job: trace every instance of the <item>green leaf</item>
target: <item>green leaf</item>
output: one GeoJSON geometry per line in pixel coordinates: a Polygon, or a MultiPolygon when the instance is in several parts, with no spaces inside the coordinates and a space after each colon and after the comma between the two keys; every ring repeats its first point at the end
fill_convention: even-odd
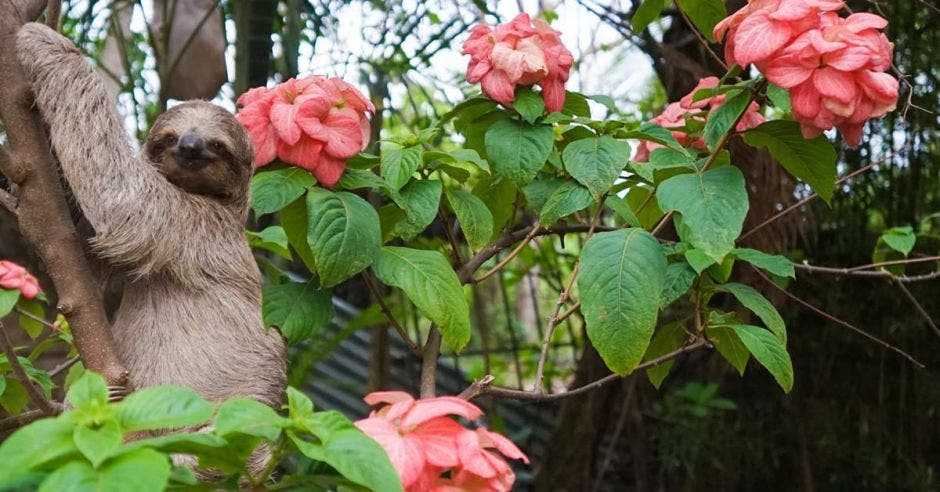
{"type": "Polygon", "coordinates": [[[361,431],[341,414],[335,411],[315,413],[308,417],[307,424],[313,434],[318,438],[319,442],[306,441],[294,432],[287,432],[288,436],[300,452],[309,458],[327,463],[348,480],[377,492],[397,492],[402,490],[399,477],[392,465],[385,450],[375,441],[361,431]]]}
{"type": "Polygon", "coordinates": [[[749,350],[743,343],[734,330],[727,326],[707,326],[706,331],[710,341],[722,356],[725,359],[743,376],[750,356],[749,350]]]}
{"type": "Polygon", "coordinates": [[[660,302],[660,307],[664,308],[677,300],[689,290],[697,276],[697,274],[688,263],[681,261],[669,264],[666,270],[664,285],[660,302]]]}
{"type": "Polygon", "coordinates": [[[331,291],[319,288],[315,279],[304,283],[285,282],[277,285],[268,285],[263,288],[263,317],[265,326],[276,326],[291,345],[312,337],[328,326],[334,315],[331,291]]]}
{"type": "Polygon", "coordinates": [[[190,454],[198,456],[207,455],[219,455],[227,444],[225,440],[216,435],[199,432],[200,433],[176,433],[136,440],[130,442],[122,446],[119,452],[128,452],[136,449],[149,448],[166,453],[177,453],[190,454]]]}
{"type": "Polygon", "coordinates": [[[0,395],[4,394],[3,393],[6,388],[6,381],[5,377],[1,374],[0,375],[0,395]]]}
{"type": "Polygon", "coordinates": [[[734,255],[738,258],[747,262],[776,276],[783,277],[795,278],[795,271],[792,262],[784,256],[768,254],[757,250],[746,248],[738,248],[734,250],[734,255]]]}
{"type": "Polygon", "coordinates": [[[748,325],[733,325],[732,328],[757,361],[769,371],[778,383],[787,393],[792,389],[794,377],[792,363],[784,345],[778,338],[768,331],[759,327],[748,325]]]}
{"type": "Polygon", "coordinates": [[[480,182],[473,188],[472,193],[481,198],[493,215],[494,223],[494,234],[499,231],[514,217],[513,213],[516,197],[519,191],[515,184],[508,180],[501,180],[495,183],[488,179],[480,182]]]}
{"type": "Polygon", "coordinates": [[[20,296],[19,290],[13,289],[11,290],[0,288],[0,318],[4,317],[12,311],[20,296]]]}
{"type": "Polygon", "coordinates": [[[646,140],[658,143],[672,149],[690,156],[689,151],[682,146],[675,138],[670,131],[656,124],[647,122],[634,129],[620,131],[617,135],[621,138],[646,140]]]}
{"type": "Polygon", "coordinates": [[[612,209],[615,213],[629,225],[633,227],[642,227],[639,218],[636,216],[627,199],[611,194],[605,201],[605,205],[612,209]]]}
{"type": "Polygon", "coordinates": [[[383,247],[378,259],[373,267],[376,275],[383,283],[402,289],[422,314],[438,326],[444,341],[451,350],[458,352],[465,347],[470,338],[469,308],[460,283],[453,269],[444,256],[440,252],[397,247],[383,247]]]}
{"type": "Polygon", "coordinates": [[[107,406],[108,392],[105,380],[100,375],[87,370],[82,377],[72,385],[67,394],[66,399],[73,407],[76,415],[83,421],[100,423],[102,418],[106,417],[109,412],[107,406]]]}
{"type": "Polygon", "coordinates": [[[742,90],[735,94],[729,93],[726,102],[710,113],[706,122],[703,137],[709,149],[715,151],[718,144],[729,131],[734,131],[733,127],[735,123],[751,102],[751,96],[748,91],[742,90]]]}
{"type": "Polygon", "coordinates": [[[283,228],[288,239],[289,244],[293,247],[309,271],[316,272],[316,263],[314,257],[307,240],[307,226],[308,228],[306,202],[304,198],[299,198],[282,209],[279,215],[280,219],[280,223],[283,228]]]}
{"type": "Polygon", "coordinates": [[[372,189],[380,189],[389,188],[388,184],[379,176],[368,170],[347,168],[341,177],[338,183],[339,187],[346,190],[363,189],[361,188],[372,189]]]}
{"type": "Polygon", "coordinates": [[[889,229],[882,234],[880,238],[884,243],[892,249],[902,254],[906,257],[913,249],[917,239],[912,227],[908,226],[896,227],[889,229]]]}
{"type": "MultiPolygon", "coordinates": [[[[678,349],[682,345],[686,338],[686,333],[682,324],[678,322],[674,322],[667,325],[660,329],[653,338],[647,350],[643,360],[646,361],[652,360],[670,353],[678,349]]],[[[674,363],[674,359],[670,359],[648,369],[647,370],[647,376],[655,388],[659,389],[663,381],[668,374],[674,363]]]]}
{"type": "Polygon", "coordinates": [[[417,170],[422,160],[422,149],[419,145],[403,148],[382,148],[380,170],[381,176],[390,187],[396,191],[401,189],[412,177],[417,170]]]}
{"type": "Polygon", "coordinates": [[[301,196],[305,190],[317,184],[315,178],[306,170],[296,167],[289,167],[281,169],[260,172],[251,179],[251,205],[257,215],[261,215],[276,212],[301,196]]]}
{"type": "Polygon", "coordinates": [[[626,375],[641,361],[649,343],[655,326],[666,273],[666,260],[659,242],[649,233],[636,228],[594,234],[585,245],[581,257],[581,272],[577,280],[589,337],[608,367],[617,374],[626,375]]]}
{"type": "Polygon", "coordinates": [[[802,135],[798,123],[793,121],[776,120],[766,122],[744,133],[744,139],[747,144],[760,148],[766,148],[777,161],[792,175],[808,184],[829,204],[834,191],[836,176],[836,161],[837,155],[831,143],[822,135],[812,139],[805,139],[802,135]]]}
{"type": "Polygon", "coordinates": [[[658,200],[653,190],[644,186],[632,186],[627,194],[627,202],[639,220],[642,228],[652,228],[665,215],[659,205],[658,200]]]}
{"type": "Polygon", "coordinates": [[[270,407],[258,401],[245,398],[234,398],[226,401],[219,409],[215,421],[215,432],[223,437],[236,433],[259,437],[271,442],[275,441],[281,433],[281,429],[290,425],[290,421],[279,415],[270,407]]]}
{"type": "Polygon", "coordinates": [[[631,150],[629,144],[606,135],[600,137],[577,140],[567,145],[562,154],[565,168],[575,179],[586,187],[596,199],[607,192],[629,160],[631,150]]]}
{"type": "Polygon", "coordinates": [[[151,449],[139,449],[127,454],[121,455],[107,462],[101,469],[96,478],[97,484],[94,490],[104,492],[121,492],[125,491],[154,492],[163,491],[167,485],[170,469],[169,457],[151,449]]]}
{"type": "Polygon", "coordinates": [[[0,445],[0,475],[5,481],[33,470],[38,470],[46,465],[78,452],[73,440],[74,423],[63,415],[55,419],[47,419],[39,420],[19,429],[4,440],[0,445]]]}
{"type": "Polygon", "coordinates": [[[208,422],[212,415],[213,409],[212,405],[202,398],[193,390],[187,387],[162,385],[149,387],[136,391],[117,404],[117,420],[125,431],[151,430],[158,429],[171,429],[197,425],[208,422]]]}
{"type": "Polygon", "coordinates": [[[574,182],[566,181],[559,186],[547,199],[544,206],[540,212],[540,220],[542,224],[547,226],[554,223],[559,219],[581,210],[589,206],[593,201],[588,189],[574,182]]]}
{"type": "Polygon", "coordinates": [[[300,391],[292,387],[287,387],[288,405],[289,417],[296,423],[308,418],[313,415],[314,406],[309,397],[300,391]]]}
{"type": "Polygon", "coordinates": [[[84,492],[101,490],[98,486],[96,473],[92,467],[84,462],[77,461],[68,463],[61,467],[55,470],[44,479],[38,490],[40,492],[84,492]]]}
{"type": "Polygon", "coordinates": [[[479,250],[488,244],[493,232],[494,227],[492,214],[481,199],[462,189],[447,189],[446,196],[449,204],[457,218],[459,225],[471,247],[475,250],[479,250]]]}
{"type": "Polygon", "coordinates": [[[764,323],[777,337],[784,346],[786,345],[787,337],[785,322],[776,309],[773,304],[755,289],[747,285],[736,283],[728,283],[714,287],[716,291],[731,293],[741,304],[759,317],[764,323]]]}
{"type": "Polygon", "coordinates": [[[353,276],[372,264],[377,256],[381,243],[381,232],[377,212],[370,204],[358,196],[348,192],[337,193],[317,189],[308,191],[306,203],[308,222],[307,237],[321,282],[323,287],[331,287],[353,276]]]}
{"type": "Polygon", "coordinates": [[[437,180],[418,180],[411,182],[401,190],[400,197],[396,202],[406,211],[406,218],[395,226],[394,230],[395,234],[407,239],[413,238],[423,231],[434,219],[438,213],[443,184],[437,180]]]}
{"type": "Polygon", "coordinates": [[[541,94],[536,93],[530,89],[526,88],[521,88],[516,91],[516,97],[512,107],[520,114],[524,120],[533,125],[537,118],[543,114],[545,110],[544,102],[541,94]]]}
{"type": "Polygon", "coordinates": [[[726,8],[723,0],[676,0],[677,4],[685,13],[703,36],[711,42],[715,42],[712,33],[715,25],[727,16],[726,8]]]}
{"type": "Polygon", "coordinates": [[[740,170],[732,166],[725,166],[700,173],[679,175],[668,179],[660,184],[657,196],[660,206],[665,210],[675,210],[682,214],[682,222],[689,229],[690,237],[684,239],[703,251],[717,262],[722,261],[725,255],[734,249],[736,240],[740,234],[749,205],[743,176],[740,170]]]}
{"type": "MultiPolygon", "coordinates": [[[[45,319],[45,311],[41,302],[37,299],[30,300],[22,298],[19,303],[19,309],[33,315],[33,318],[22,314],[18,318],[20,327],[27,333],[30,338],[34,339],[41,334],[45,325],[34,318],[45,319]]],[[[36,354],[41,354],[42,351],[37,352],[35,348],[29,358],[36,361],[36,354]]],[[[54,344],[54,340],[49,341],[54,344]]],[[[0,307],[1,312],[3,307],[0,307]]]]}
{"type": "Polygon", "coordinates": [[[767,87],[767,95],[774,107],[786,112],[791,111],[792,105],[788,91],[774,84],[770,83],[767,87]]]}
{"type": "Polygon", "coordinates": [[[553,178],[538,178],[523,187],[522,190],[528,204],[534,211],[540,211],[544,206],[549,197],[560,187],[564,180],[552,177],[553,178]]]}
{"type": "Polygon", "coordinates": [[[288,247],[289,241],[286,233],[282,226],[274,225],[266,228],[260,232],[246,231],[246,234],[250,247],[270,251],[288,260],[292,258],[288,247]]]}
{"type": "Polygon", "coordinates": [[[641,33],[646,27],[660,16],[665,4],[665,0],[643,0],[634,13],[631,22],[634,33],[641,33]]]}
{"type": "Polygon", "coordinates": [[[551,126],[542,125],[532,126],[527,123],[507,119],[497,121],[486,131],[485,138],[486,151],[493,169],[495,176],[511,180],[519,185],[523,185],[532,180],[543,166],[552,150],[553,144],[553,131],[551,126]]]}
{"type": "Polygon", "coordinates": [[[684,252],[684,256],[687,262],[697,275],[701,275],[705,270],[716,263],[715,260],[699,249],[689,249],[684,252]]]}
{"type": "Polygon", "coordinates": [[[113,420],[109,420],[97,429],[84,426],[77,426],[74,431],[73,438],[76,446],[91,463],[94,467],[98,467],[113,451],[119,447],[122,441],[122,431],[117,422],[113,420]]]}
{"type": "Polygon", "coordinates": [[[561,113],[589,118],[591,117],[590,107],[585,96],[579,93],[571,91],[566,91],[564,104],[561,113]]]}

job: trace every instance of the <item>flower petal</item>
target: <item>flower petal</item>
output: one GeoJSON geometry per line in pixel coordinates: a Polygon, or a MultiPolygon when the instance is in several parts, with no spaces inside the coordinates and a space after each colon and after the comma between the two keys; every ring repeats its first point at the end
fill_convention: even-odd
{"type": "Polygon", "coordinates": [[[455,397],[444,396],[442,397],[423,399],[416,401],[414,408],[407,413],[402,420],[402,426],[405,428],[412,428],[429,420],[437,417],[449,415],[455,415],[463,417],[469,420],[475,420],[482,415],[482,411],[476,406],[463,399],[455,397]]]}
{"type": "Polygon", "coordinates": [[[756,14],[746,18],[741,24],[735,33],[735,60],[730,60],[742,66],[767,59],[783,46],[791,38],[792,32],[789,26],[785,23],[772,20],[763,14],[756,14]]]}
{"type": "Polygon", "coordinates": [[[356,426],[362,431],[380,444],[388,455],[391,462],[401,478],[402,486],[407,488],[419,478],[425,466],[425,455],[420,443],[412,440],[406,440],[399,432],[398,428],[387,421],[379,418],[367,418],[355,422],[356,426]]]}

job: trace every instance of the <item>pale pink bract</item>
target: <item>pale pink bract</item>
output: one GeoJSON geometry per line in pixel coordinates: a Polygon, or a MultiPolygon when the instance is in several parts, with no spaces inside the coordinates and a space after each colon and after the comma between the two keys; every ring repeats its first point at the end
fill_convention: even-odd
{"type": "Polygon", "coordinates": [[[259,168],[278,158],[282,161],[308,170],[325,186],[331,187],[338,181],[345,168],[346,160],[365,148],[369,141],[370,131],[368,114],[375,114],[375,106],[353,86],[338,78],[328,78],[314,75],[299,79],[290,79],[272,88],[254,88],[243,94],[236,102],[242,107],[235,116],[248,130],[255,151],[254,165],[259,168]]]}
{"type": "Polygon", "coordinates": [[[454,397],[441,397],[416,400],[406,393],[395,391],[369,393],[364,399],[370,405],[386,404],[381,408],[371,413],[369,417],[355,423],[361,430],[374,439],[384,448],[400,477],[405,491],[490,491],[497,492],[511,490],[515,477],[505,458],[522,460],[528,464],[528,459],[513,443],[503,436],[481,428],[470,430],[450,417],[457,416],[472,421],[483,415],[479,408],[465,400],[454,397]]]}
{"type": "Polygon", "coordinates": [[[19,290],[22,296],[27,299],[33,299],[38,295],[41,290],[38,283],[38,280],[23,267],[13,262],[5,260],[0,260],[0,288],[12,290],[19,290]]]}
{"type": "Polygon", "coordinates": [[[484,24],[472,27],[470,36],[463,45],[462,54],[470,56],[466,78],[469,83],[481,83],[483,94],[507,107],[515,100],[515,90],[517,86],[540,85],[546,108],[550,111],[560,111],[564,105],[565,97],[564,85],[568,78],[574,59],[569,50],[562,44],[559,32],[554,30],[542,19],[531,20],[524,12],[507,23],[501,24],[492,29],[484,24]]]}

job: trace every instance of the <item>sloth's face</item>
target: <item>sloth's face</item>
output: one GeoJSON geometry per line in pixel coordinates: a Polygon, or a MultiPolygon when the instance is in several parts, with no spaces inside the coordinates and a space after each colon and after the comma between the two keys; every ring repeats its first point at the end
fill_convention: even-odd
{"type": "Polygon", "coordinates": [[[250,177],[252,156],[247,134],[234,117],[224,109],[207,102],[197,101],[182,104],[169,110],[157,120],[147,139],[145,150],[147,157],[171,183],[190,193],[225,199],[241,198],[246,196],[250,177]]]}

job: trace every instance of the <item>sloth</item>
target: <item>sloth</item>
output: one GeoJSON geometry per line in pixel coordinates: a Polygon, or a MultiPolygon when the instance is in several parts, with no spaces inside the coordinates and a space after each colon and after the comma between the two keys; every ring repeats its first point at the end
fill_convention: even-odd
{"type": "Polygon", "coordinates": [[[162,384],[189,386],[207,400],[218,402],[235,396],[252,398],[275,407],[280,405],[286,382],[286,349],[278,330],[266,330],[261,319],[261,278],[243,230],[247,217],[253,153],[247,132],[229,111],[205,101],[191,101],[174,106],[156,120],[139,155],[131,147],[121,119],[102,82],[71,42],[46,26],[34,23],[23,26],[17,36],[17,55],[33,89],[36,104],[46,124],[63,175],[94,232],[90,242],[95,255],[124,277],[123,296],[111,329],[127,369],[132,389],[162,384]]]}

